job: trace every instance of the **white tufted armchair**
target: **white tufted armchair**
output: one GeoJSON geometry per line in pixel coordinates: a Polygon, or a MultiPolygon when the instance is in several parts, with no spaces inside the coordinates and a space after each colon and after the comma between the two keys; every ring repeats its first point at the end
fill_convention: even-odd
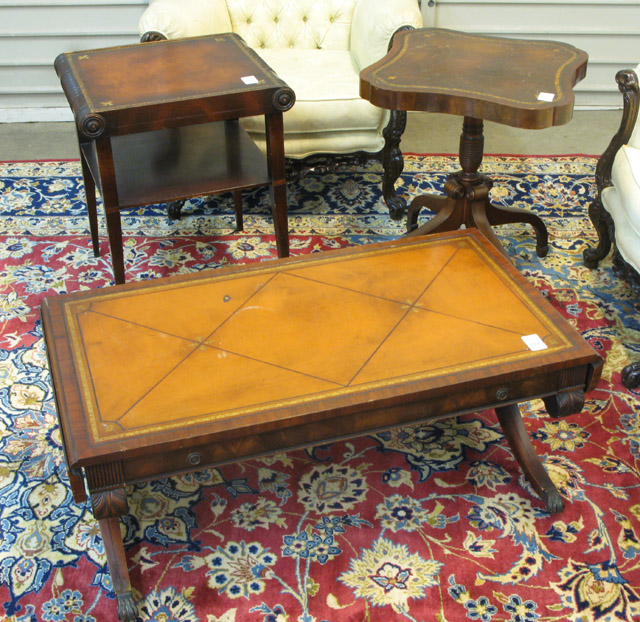
{"type": "MultiPolygon", "coordinates": [[[[614,265],[631,282],[640,286],[640,95],[638,79],[640,68],[639,64],[635,70],[623,70],[618,72],[616,79],[624,100],[623,113],[620,128],[599,160],[596,170],[597,195],[589,208],[589,215],[599,236],[598,247],[586,249],[583,254],[586,267],[595,268],[609,252],[614,242],[614,265]]],[[[640,386],[640,361],[627,365],[622,372],[622,382],[629,388],[640,386]]]]}
{"type": "MultiPolygon", "coordinates": [[[[418,0],[151,0],[139,23],[139,31],[143,41],[204,35],[231,31],[240,35],[296,93],[296,103],[284,116],[285,156],[299,160],[315,154],[380,153],[386,143],[383,133],[389,120],[389,112],[376,107],[359,97],[359,71],[386,54],[392,36],[399,29],[423,26],[418,0]]],[[[395,192],[389,193],[389,176],[393,178],[391,186],[402,170],[402,159],[398,146],[404,126],[404,115],[394,112],[393,122],[387,130],[387,148],[385,170],[385,201],[395,200],[395,192]]],[[[255,117],[241,120],[242,124],[261,149],[265,150],[265,132],[263,119],[255,117]]]]}

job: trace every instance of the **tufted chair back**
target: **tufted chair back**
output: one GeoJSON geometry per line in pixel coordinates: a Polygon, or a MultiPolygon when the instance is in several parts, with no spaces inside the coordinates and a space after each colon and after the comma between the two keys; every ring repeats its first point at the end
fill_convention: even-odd
{"type": "Polygon", "coordinates": [[[227,0],[227,6],[233,31],[239,34],[252,48],[286,48],[348,50],[349,46],[351,23],[356,0],[326,0],[322,2],[315,0],[227,0]]]}
{"type": "MultiPolygon", "coordinates": [[[[284,114],[285,153],[288,157],[300,159],[316,154],[378,153],[385,145],[384,129],[390,116],[388,111],[376,107],[359,96],[359,73],[361,69],[383,57],[394,33],[401,28],[422,27],[422,20],[418,0],[149,0],[149,6],[139,21],[139,31],[143,41],[207,35],[235,31],[296,93],[296,104],[284,114]]],[[[256,116],[241,119],[241,124],[260,148],[266,150],[264,120],[256,116]]]]}

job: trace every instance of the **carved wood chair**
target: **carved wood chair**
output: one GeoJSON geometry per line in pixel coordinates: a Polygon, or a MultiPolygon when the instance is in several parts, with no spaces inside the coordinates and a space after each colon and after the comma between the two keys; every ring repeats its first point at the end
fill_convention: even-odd
{"type": "MultiPolygon", "coordinates": [[[[640,292],[640,120],[639,116],[640,96],[638,80],[640,69],[639,64],[635,70],[622,70],[617,73],[616,80],[623,97],[623,114],[619,129],[598,161],[596,172],[597,195],[589,208],[589,216],[598,234],[598,246],[586,248],[583,254],[585,265],[590,268],[595,268],[614,246],[613,262],[616,270],[640,292]]],[[[622,383],[629,388],[640,386],[640,361],[626,365],[622,372],[622,383]]]]}
{"type": "MultiPolygon", "coordinates": [[[[422,27],[422,18],[418,0],[261,0],[151,0],[140,21],[139,30],[142,42],[233,31],[239,34],[288,84],[296,93],[296,104],[284,114],[285,154],[290,162],[302,162],[304,167],[324,167],[341,160],[347,153],[382,159],[384,171],[383,195],[393,217],[399,219],[404,211],[404,200],[395,194],[394,184],[402,171],[403,163],[399,145],[407,113],[386,111],[374,106],[359,96],[359,71],[386,54],[393,34],[400,29],[422,27]]],[[[265,128],[261,118],[250,118],[240,121],[261,149],[265,150],[265,128]]]]}

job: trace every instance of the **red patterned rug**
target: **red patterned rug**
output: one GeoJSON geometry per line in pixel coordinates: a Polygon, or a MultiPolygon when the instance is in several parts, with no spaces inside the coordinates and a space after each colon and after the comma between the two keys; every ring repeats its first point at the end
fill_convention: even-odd
{"type": "MultiPolygon", "coordinates": [[[[520,224],[497,229],[516,266],[606,359],[603,377],[581,414],[552,421],[537,400],[523,406],[526,426],[551,476],[568,504],[563,514],[551,517],[523,478],[491,411],[249,461],[136,486],[129,490],[129,513],[121,523],[140,619],[161,622],[372,622],[376,621],[611,622],[640,618],[640,451],[639,392],[623,389],[618,371],[630,360],[640,359],[639,296],[613,273],[609,259],[593,272],[584,267],[580,253],[596,238],[585,211],[592,197],[595,157],[545,157],[487,156],[482,170],[495,178],[494,201],[536,211],[549,226],[551,250],[547,259],[536,258],[532,232],[520,224]]],[[[78,162],[0,163],[0,618],[19,622],[87,622],[116,620],[116,609],[98,527],[87,505],[75,505],[69,491],[37,307],[44,296],[112,283],[108,247],[103,237],[101,258],[92,257],[78,162]]],[[[270,260],[275,254],[267,193],[246,193],[245,232],[234,234],[232,197],[188,201],[181,221],[168,221],[164,205],[123,212],[127,279],[144,279],[250,261],[270,260]]],[[[333,173],[313,174],[288,186],[292,254],[319,252],[401,236],[403,226],[390,220],[380,197],[381,169],[374,163],[333,173]]],[[[408,156],[398,192],[409,197],[428,190],[439,191],[457,159],[449,156],[408,156]]]]}

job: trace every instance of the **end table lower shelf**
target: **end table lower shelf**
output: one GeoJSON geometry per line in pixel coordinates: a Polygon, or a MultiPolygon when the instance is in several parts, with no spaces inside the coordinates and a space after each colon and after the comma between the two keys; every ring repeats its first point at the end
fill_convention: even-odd
{"type": "MultiPolygon", "coordinates": [[[[213,195],[228,191],[234,191],[236,223],[236,230],[243,230],[241,190],[272,184],[265,157],[236,119],[230,121],[217,122],[117,136],[111,139],[118,207],[106,209],[107,225],[115,273],[124,272],[122,252],[122,233],[119,212],[124,209],[157,203],[180,202],[192,197],[213,195]]],[[[94,255],[99,256],[97,209],[94,181],[102,194],[102,184],[99,170],[96,142],[81,143],[81,150],[94,255]]],[[[286,205],[282,215],[274,205],[274,225],[280,257],[288,255],[288,235],[286,205]]]]}

